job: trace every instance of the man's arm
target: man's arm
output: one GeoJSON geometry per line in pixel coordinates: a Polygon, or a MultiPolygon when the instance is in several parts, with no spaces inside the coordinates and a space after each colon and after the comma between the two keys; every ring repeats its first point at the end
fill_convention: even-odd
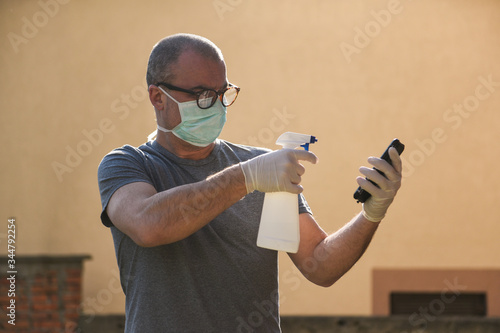
{"type": "Polygon", "coordinates": [[[362,177],[358,177],[357,181],[360,186],[371,193],[372,197],[363,205],[363,211],[356,216],[342,228],[329,236],[321,229],[312,216],[306,213],[299,215],[301,240],[298,252],[294,254],[290,254],[290,258],[307,279],[318,285],[327,287],[332,285],[352,267],[364,253],[377,229],[380,221],[384,217],[388,207],[392,202],[400,186],[402,165],[399,156],[393,147],[389,153],[394,167],[379,158],[370,158],[369,162],[386,174],[386,178],[373,169],[364,167],[360,168],[361,172],[380,186],[379,189],[362,177]]]}
{"type": "Polygon", "coordinates": [[[299,216],[300,224],[301,241],[297,254],[289,254],[291,259],[304,276],[312,282],[320,286],[329,287],[344,275],[358,260],[362,255],[368,246],[378,226],[378,223],[374,223],[365,219],[361,213],[356,216],[348,223],[343,227],[334,233],[328,236],[319,226],[311,215],[304,213],[299,216]]]}
{"type": "Polygon", "coordinates": [[[138,245],[148,247],[171,243],[184,239],[200,229],[229,207],[254,190],[277,191],[283,189],[299,194],[303,188],[299,185],[301,177],[305,170],[298,160],[307,160],[315,164],[317,159],[315,155],[309,152],[283,149],[258,156],[242,163],[231,166],[201,182],[178,186],[159,193],[155,189],[152,185],[142,182],[131,183],[120,188],[113,194],[108,204],[106,211],[113,225],[133,239],[138,245]]]}
{"type": "Polygon", "coordinates": [[[120,188],[112,195],[107,208],[107,214],[115,226],[134,240],[138,245],[148,247],[171,243],[185,238],[202,228],[222,212],[247,194],[244,177],[239,165],[233,165],[203,181],[180,186],[158,193],[152,185],[142,182],[131,183],[120,188]]]}

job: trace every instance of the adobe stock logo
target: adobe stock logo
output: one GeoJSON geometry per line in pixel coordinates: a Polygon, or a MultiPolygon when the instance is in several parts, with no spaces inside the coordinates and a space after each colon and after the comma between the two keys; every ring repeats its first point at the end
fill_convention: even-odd
{"type": "Polygon", "coordinates": [[[111,102],[110,107],[111,112],[115,115],[115,119],[105,117],[100,120],[96,127],[89,129],[83,129],[81,132],[82,139],[74,145],[65,145],[66,155],[64,159],[60,161],[55,160],[51,162],[52,168],[59,182],[63,182],[63,176],[67,173],[72,173],[83,162],[84,158],[92,154],[94,148],[100,145],[104,140],[105,135],[113,132],[116,128],[116,124],[128,118],[132,110],[136,109],[148,96],[148,91],[141,85],[136,85],[131,89],[129,93],[122,93],[120,97],[111,102]]]}
{"type": "Polygon", "coordinates": [[[276,140],[276,136],[286,131],[286,127],[290,124],[291,120],[297,117],[297,115],[292,113],[288,112],[286,107],[283,107],[282,110],[276,109],[278,108],[273,108],[272,112],[273,116],[269,120],[268,126],[262,128],[254,135],[248,136],[246,140],[240,143],[244,145],[259,146],[265,146],[273,144],[276,140]]]}
{"type": "Polygon", "coordinates": [[[224,16],[226,12],[231,12],[244,1],[242,0],[214,0],[212,3],[214,8],[216,12],[219,17],[220,21],[224,21],[224,16]]]}
{"type": "Polygon", "coordinates": [[[11,31],[6,35],[16,55],[19,51],[20,44],[26,44],[38,35],[39,31],[48,24],[49,20],[57,15],[60,9],[60,5],[65,5],[71,0],[40,0],[38,3],[40,10],[36,12],[32,15],[31,20],[24,16],[21,18],[22,24],[20,35],[11,31]]]}
{"type": "Polygon", "coordinates": [[[352,44],[345,42],[340,43],[339,47],[344,57],[349,65],[352,61],[352,57],[354,54],[358,54],[370,44],[373,39],[379,36],[383,29],[387,27],[392,21],[393,16],[400,14],[403,10],[399,0],[390,0],[387,4],[387,9],[382,9],[378,11],[372,10],[370,13],[373,19],[364,24],[364,30],[357,26],[353,28],[355,35],[354,35],[352,44]]]}
{"type": "Polygon", "coordinates": [[[500,87],[500,81],[495,81],[492,74],[477,77],[477,84],[473,93],[463,98],[461,102],[454,103],[452,107],[450,107],[443,112],[442,118],[446,126],[441,126],[435,127],[427,138],[413,140],[416,148],[400,157],[403,162],[403,172],[404,178],[410,177],[415,171],[419,167],[434,153],[439,145],[445,143],[448,139],[448,133],[459,129],[463,124],[465,119],[468,119],[479,111],[481,104],[491,97],[500,87]]]}

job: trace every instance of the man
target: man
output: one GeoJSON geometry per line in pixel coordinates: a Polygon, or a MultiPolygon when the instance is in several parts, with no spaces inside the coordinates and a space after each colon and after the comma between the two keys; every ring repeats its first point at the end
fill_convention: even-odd
{"type": "Polygon", "coordinates": [[[401,176],[401,161],[395,149],[389,151],[394,167],[377,157],[367,160],[375,167],[385,173],[386,178],[371,168],[361,167],[360,172],[380,186],[375,186],[362,177],[358,177],[357,183],[372,194],[360,213],[341,229],[329,236],[317,224],[301,192],[300,180],[306,168],[299,161],[317,162],[316,155],[306,151],[285,149],[275,151],[233,144],[217,138],[225,122],[226,108],[234,102],[240,89],[227,81],[225,62],[219,49],[207,39],[195,35],[179,34],[162,39],[153,49],[148,63],[147,80],[150,100],[156,112],[158,133],[156,139],[138,147],[125,146],[109,153],[100,164],[98,173],[102,204],[101,221],[111,229],[124,292],[126,296],[126,332],[279,332],[277,252],[257,247],[256,241],[264,192],[286,191],[299,195],[300,229],[301,242],[297,253],[288,256],[310,281],[321,286],[330,286],[352,267],[365,250],[400,186],[401,176]],[[260,318],[248,320],[257,307],[265,312],[260,318]],[[315,269],[310,269],[313,260],[315,269]]]}

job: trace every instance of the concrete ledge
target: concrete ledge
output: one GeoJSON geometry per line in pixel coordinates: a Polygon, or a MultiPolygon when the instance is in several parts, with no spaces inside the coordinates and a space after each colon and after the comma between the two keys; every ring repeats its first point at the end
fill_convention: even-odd
{"type": "MultiPolygon", "coordinates": [[[[347,317],[341,316],[337,317],[315,316],[283,316],[281,320],[283,333],[496,333],[500,332],[500,318],[481,318],[437,317],[433,318],[434,320],[426,323],[420,322],[420,326],[412,326],[407,317],[347,317]]],[[[81,316],[79,333],[123,333],[125,319],[123,315],[94,316],[81,316]]]]}
{"type": "Polygon", "coordinates": [[[500,318],[482,318],[438,317],[434,317],[432,321],[424,322],[422,321],[411,324],[407,316],[395,317],[320,317],[284,316],[282,319],[282,329],[283,333],[356,333],[495,333],[500,332],[500,318]]]}
{"type": "Polygon", "coordinates": [[[103,315],[95,316],[83,315],[80,317],[79,328],[75,333],[123,333],[125,326],[125,316],[117,314],[118,315],[103,315]]]}

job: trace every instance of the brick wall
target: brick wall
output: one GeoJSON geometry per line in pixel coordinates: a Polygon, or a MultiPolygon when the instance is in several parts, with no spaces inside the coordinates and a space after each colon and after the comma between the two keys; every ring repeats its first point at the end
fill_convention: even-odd
{"type": "Polygon", "coordinates": [[[8,257],[0,257],[0,301],[2,305],[0,327],[0,332],[33,333],[57,333],[61,332],[68,333],[75,333],[80,314],[83,261],[90,258],[89,256],[21,256],[17,255],[15,259],[15,267],[8,267],[8,257]]]}

